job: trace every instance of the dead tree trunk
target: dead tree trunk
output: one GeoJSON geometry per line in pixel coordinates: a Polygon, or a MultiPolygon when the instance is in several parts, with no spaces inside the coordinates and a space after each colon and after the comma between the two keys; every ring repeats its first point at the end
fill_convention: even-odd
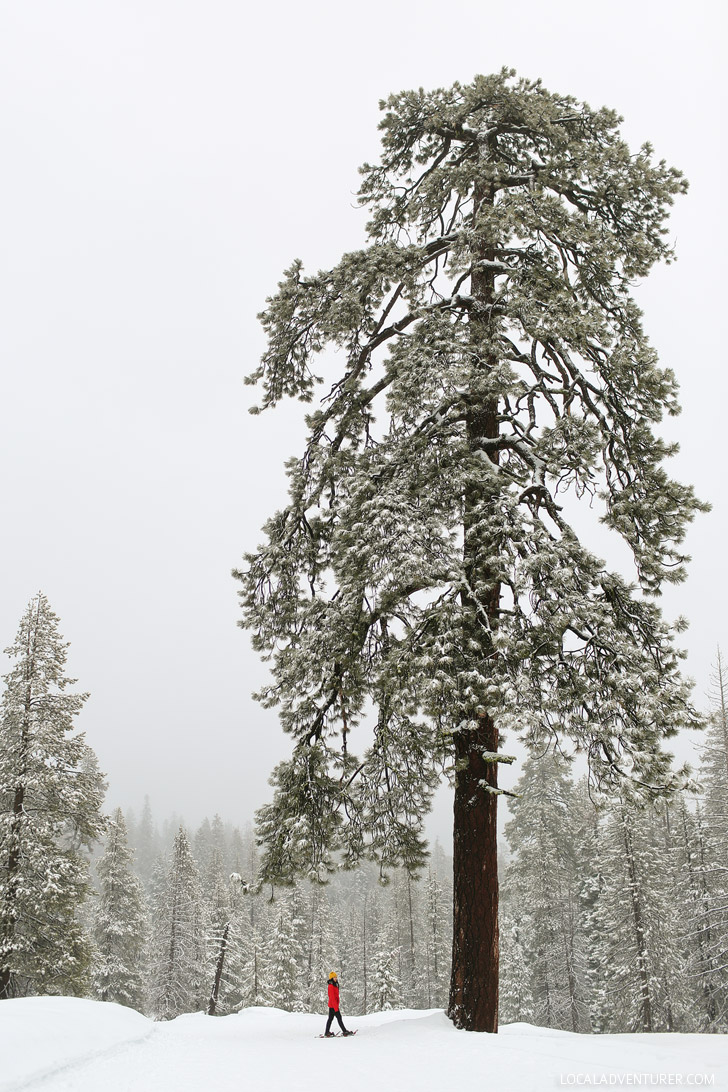
{"type": "Polygon", "coordinates": [[[229,933],[230,924],[228,920],[225,925],[222,933],[213,986],[208,1005],[207,1015],[214,1016],[219,998],[219,994],[229,933]]]}

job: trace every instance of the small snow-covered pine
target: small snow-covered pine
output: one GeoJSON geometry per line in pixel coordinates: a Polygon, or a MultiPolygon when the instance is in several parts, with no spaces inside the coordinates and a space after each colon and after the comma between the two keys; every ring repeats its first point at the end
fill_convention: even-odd
{"type": "Polygon", "coordinates": [[[561,755],[549,754],[528,757],[516,789],[518,796],[508,802],[513,817],[505,828],[512,854],[503,885],[507,893],[503,916],[509,918],[505,947],[516,960],[515,965],[504,964],[503,971],[507,994],[519,1009],[528,1008],[527,996],[532,1000],[534,1023],[576,1032],[590,1029],[586,996],[584,942],[580,928],[579,888],[581,881],[573,829],[576,813],[573,785],[567,761],[561,755]],[[530,978],[528,985],[513,980],[524,970],[530,978]]]}
{"type": "Polygon", "coordinates": [[[676,926],[676,895],[666,862],[663,809],[640,801],[626,791],[617,799],[604,802],[598,837],[592,842],[593,864],[598,880],[586,928],[591,959],[592,1025],[595,1031],[665,1032],[685,1026],[689,1006],[685,992],[685,943],[676,926]]]}
{"type": "Polygon", "coordinates": [[[270,929],[266,951],[266,984],[270,1005],[290,1011],[302,1011],[304,1007],[299,993],[299,975],[304,960],[298,937],[299,926],[302,920],[298,917],[298,906],[296,897],[290,894],[280,898],[273,906],[270,918],[270,929]]]}
{"type": "Polygon", "coordinates": [[[171,862],[166,876],[160,885],[153,902],[152,966],[152,1012],[157,1019],[171,1019],[180,1014],[202,1008],[204,1003],[204,939],[199,874],[193,859],[186,831],[181,827],[175,837],[171,862]]]}
{"type": "Polygon", "coordinates": [[[99,892],[94,919],[93,933],[95,944],[93,967],[93,989],[98,999],[129,1006],[143,1012],[144,1006],[144,987],[143,960],[147,931],[147,912],[141,883],[132,870],[132,854],[128,846],[125,820],[122,811],[118,808],[110,817],[105,851],[97,865],[99,892]]]}
{"type": "Polygon", "coordinates": [[[719,650],[712,678],[711,715],[703,743],[701,761],[701,781],[704,787],[704,795],[695,820],[695,851],[690,870],[694,885],[696,926],[698,944],[696,972],[701,979],[704,1007],[709,1024],[725,1027],[728,1020],[728,835],[728,668],[719,650]]]}
{"type": "Polygon", "coordinates": [[[399,961],[399,951],[394,936],[394,930],[391,922],[385,921],[375,942],[372,965],[370,1001],[368,1008],[368,1012],[387,1011],[403,1007],[401,980],[398,969],[399,961]]]}
{"type": "Polygon", "coordinates": [[[42,592],[30,601],[13,643],[6,651],[16,662],[6,677],[0,720],[0,998],[47,993],[83,994],[87,988],[91,948],[78,914],[89,890],[87,851],[105,831],[101,808],[105,786],[95,759],[82,734],[75,732],[75,720],[88,696],[68,691],[75,681],[65,675],[68,646],[59,633],[58,620],[42,592]]]}

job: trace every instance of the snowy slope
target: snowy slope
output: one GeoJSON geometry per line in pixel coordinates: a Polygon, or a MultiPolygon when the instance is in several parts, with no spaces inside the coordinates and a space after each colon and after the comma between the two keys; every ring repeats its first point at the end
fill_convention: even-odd
{"type": "Polygon", "coordinates": [[[67,998],[38,998],[0,1002],[0,1092],[198,1092],[209,1087],[217,1092],[318,1092],[333,1081],[346,1092],[371,1092],[381,1087],[406,1092],[443,1092],[447,1089],[507,1092],[539,1092],[562,1087],[703,1087],[728,1089],[728,1037],[678,1035],[580,1036],[518,1024],[504,1027],[497,1037],[455,1031],[441,1012],[401,1011],[348,1019],[360,1032],[354,1039],[319,1040],[324,1018],[256,1007],[228,1017],[209,1018],[197,1013],[160,1025],[119,1006],[67,998]]]}

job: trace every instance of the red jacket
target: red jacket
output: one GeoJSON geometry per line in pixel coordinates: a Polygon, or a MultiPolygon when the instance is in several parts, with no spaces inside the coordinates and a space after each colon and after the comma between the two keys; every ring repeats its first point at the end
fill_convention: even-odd
{"type": "Polygon", "coordinates": [[[337,1011],[339,1010],[339,986],[334,982],[329,980],[328,987],[328,1001],[329,1007],[337,1011]]]}

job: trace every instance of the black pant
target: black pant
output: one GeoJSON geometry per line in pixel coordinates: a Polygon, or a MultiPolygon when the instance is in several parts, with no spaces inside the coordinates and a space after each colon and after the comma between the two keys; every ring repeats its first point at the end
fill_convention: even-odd
{"type": "Polygon", "coordinates": [[[329,1007],[329,1014],[325,1033],[329,1034],[334,1017],[335,1017],[342,1031],[346,1033],[346,1029],[342,1021],[341,1015],[339,1011],[329,1007]]]}

